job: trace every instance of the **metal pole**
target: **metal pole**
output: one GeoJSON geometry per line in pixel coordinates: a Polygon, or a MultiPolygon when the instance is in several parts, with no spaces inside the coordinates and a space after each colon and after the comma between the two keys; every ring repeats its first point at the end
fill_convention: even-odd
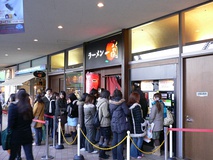
{"type": "Polygon", "coordinates": [[[80,131],[81,133],[80,128],[80,124],[78,124],[77,127],[77,155],[74,156],[73,160],[84,160],[84,156],[80,154],[80,131]]]}
{"type": "Polygon", "coordinates": [[[48,143],[49,141],[48,136],[49,138],[48,134],[48,130],[49,122],[47,121],[45,121],[46,129],[46,141],[45,146],[46,144],[46,155],[41,157],[41,159],[46,159],[47,160],[55,158],[51,156],[49,156],[49,144],[48,143]]]}
{"type": "Polygon", "coordinates": [[[127,155],[126,153],[127,157],[127,160],[130,160],[130,131],[127,131],[127,155]]]}
{"type": "Polygon", "coordinates": [[[165,140],[164,144],[165,156],[165,160],[167,160],[168,156],[168,142],[167,135],[168,127],[164,127],[164,142],[165,140]]]}
{"type": "MultiPolygon", "coordinates": [[[[173,156],[173,146],[172,135],[172,131],[170,129],[169,134],[170,134],[169,137],[170,148],[170,152],[169,157],[172,158],[173,156]]],[[[170,125],[170,128],[172,128],[172,125],[170,125]]]]}
{"type": "Polygon", "coordinates": [[[55,133],[56,125],[55,127],[56,123],[56,118],[57,117],[53,116],[53,147],[55,147],[55,133]]]}

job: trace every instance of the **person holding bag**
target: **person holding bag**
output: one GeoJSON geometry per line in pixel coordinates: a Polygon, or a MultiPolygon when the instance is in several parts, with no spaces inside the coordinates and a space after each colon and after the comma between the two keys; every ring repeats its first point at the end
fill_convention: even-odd
{"type": "Polygon", "coordinates": [[[32,143],[33,139],[32,134],[31,125],[33,117],[33,113],[32,108],[30,103],[29,94],[23,89],[19,90],[17,94],[17,98],[18,102],[16,103],[10,103],[8,114],[8,128],[11,132],[12,130],[11,137],[11,141],[10,146],[11,144],[11,150],[9,160],[15,160],[18,150],[21,146],[23,146],[26,157],[27,160],[34,160],[32,149],[32,143]]]}
{"type": "Polygon", "coordinates": [[[143,118],[143,110],[141,109],[141,105],[139,104],[140,98],[140,94],[136,92],[132,92],[129,97],[127,105],[130,106],[131,115],[132,119],[132,129],[130,132],[130,136],[132,137],[134,144],[132,143],[131,142],[130,152],[130,156],[138,159],[142,158],[144,156],[135,146],[135,145],[139,148],[142,148],[143,142],[143,138],[146,134],[146,122],[143,118]]]}
{"type": "MultiPolygon", "coordinates": [[[[36,97],[36,101],[33,108],[33,113],[34,117],[38,117],[35,119],[40,120],[44,121],[44,111],[45,105],[40,94],[37,94],[36,97]]],[[[35,131],[35,143],[32,144],[37,146],[41,145],[42,137],[42,128],[43,124],[41,123],[39,123],[37,122],[34,127],[35,131]]]]}

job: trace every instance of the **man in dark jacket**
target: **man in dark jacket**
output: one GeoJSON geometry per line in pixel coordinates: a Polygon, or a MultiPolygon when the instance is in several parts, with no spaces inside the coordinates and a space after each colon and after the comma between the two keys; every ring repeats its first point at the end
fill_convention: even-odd
{"type": "Polygon", "coordinates": [[[49,122],[48,131],[48,136],[50,133],[50,131],[52,135],[53,133],[53,118],[48,117],[48,116],[52,116],[54,114],[49,111],[51,111],[50,107],[50,103],[52,95],[52,89],[50,88],[48,88],[44,91],[46,91],[46,93],[44,97],[42,99],[45,105],[44,114],[47,116],[43,117],[46,119],[44,120],[49,122]]]}

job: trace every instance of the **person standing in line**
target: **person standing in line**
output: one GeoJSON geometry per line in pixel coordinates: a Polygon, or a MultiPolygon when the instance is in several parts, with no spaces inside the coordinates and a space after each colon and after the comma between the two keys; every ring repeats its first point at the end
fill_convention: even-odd
{"type": "MultiPolygon", "coordinates": [[[[104,148],[108,147],[108,146],[110,139],[111,134],[111,130],[110,126],[111,118],[109,110],[109,104],[110,92],[107,90],[102,90],[102,93],[101,91],[100,96],[96,106],[97,106],[98,113],[99,117],[100,125],[100,135],[99,146],[104,148]]],[[[100,150],[99,153],[99,157],[104,159],[108,159],[109,157],[109,155],[105,154],[105,150],[100,150]]]]}
{"type": "Polygon", "coordinates": [[[27,160],[34,160],[32,149],[32,144],[33,140],[31,126],[32,121],[33,117],[33,113],[32,108],[30,104],[29,94],[24,90],[19,90],[17,94],[17,98],[18,102],[14,103],[10,103],[9,109],[8,112],[8,131],[11,132],[11,150],[9,160],[15,160],[18,150],[22,144],[26,157],[27,160]]]}
{"type": "MultiPolygon", "coordinates": [[[[111,117],[112,117],[111,122],[111,129],[113,133],[112,147],[113,146],[114,146],[124,139],[127,134],[127,130],[130,130],[131,126],[130,128],[131,125],[129,121],[130,111],[124,99],[122,98],[123,96],[121,91],[117,89],[115,89],[113,93],[112,100],[109,101],[109,106],[111,117]]],[[[124,148],[124,143],[121,143],[119,146],[113,149],[112,150],[113,160],[117,159],[118,160],[124,160],[123,152],[124,148]]]]}
{"type": "MultiPolygon", "coordinates": [[[[44,114],[52,116],[51,115],[53,114],[49,112],[50,103],[52,95],[52,90],[51,88],[47,88],[45,91],[46,91],[46,93],[44,97],[42,99],[45,105],[44,114]]],[[[49,136],[51,132],[52,135],[53,129],[53,119],[49,117],[44,116],[46,117],[44,117],[45,121],[48,121],[48,134],[49,136]]]]}
{"type": "MultiPolygon", "coordinates": [[[[81,99],[77,102],[78,108],[78,124],[80,124],[80,127],[84,134],[86,135],[86,130],[84,120],[84,110],[83,105],[84,107],[85,100],[88,94],[89,93],[84,93],[81,95],[81,99]]],[[[81,151],[85,151],[85,138],[81,132],[80,134],[80,149],[81,151]]]]}
{"type": "MultiPolygon", "coordinates": [[[[95,127],[93,125],[93,118],[95,114],[96,110],[96,108],[94,104],[94,96],[93,96],[89,94],[90,95],[87,95],[84,106],[84,118],[86,129],[86,136],[90,141],[90,142],[94,144],[95,142],[95,127]]],[[[89,140],[85,140],[85,150],[89,152],[87,153],[98,153],[98,151],[96,150],[94,150],[93,146],[87,141],[89,140]]]]}
{"type": "MultiPolygon", "coordinates": [[[[67,107],[66,92],[64,91],[60,91],[59,96],[59,97],[56,101],[56,106],[55,115],[57,118],[56,124],[58,124],[58,120],[60,117],[61,121],[61,128],[64,135],[65,131],[65,125],[67,122],[67,107]]],[[[63,138],[61,135],[61,143],[63,143],[63,138]]]]}
{"type": "Polygon", "coordinates": [[[130,136],[132,137],[133,141],[136,144],[131,143],[130,152],[130,156],[134,158],[140,159],[144,156],[135,146],[135,144],[138,148],[142,148],[143,142],[143,138],[146,134],[146,122],[143,118],[143,112],[139,103],[140,99],[140,94],[136,92],[132,92],[129,97],[127,105],[131,108],[129,108],[131,112],[132,122],[132,128],[130,132],[130,136]]]}
{"type": "MultiPolygon", "coordinates": [[[[154,144],[155,148],[153,149],[157,149],[160,145],[160,134],[163,129],[164,111],[164,105],[162,101],[161,100],[161,94],[159,93],[155,93],[153,98],[154,100],[151,110],[151,112],[149,116],[149,123],[154,123],[154,125],[152,135],[153,133],[152,138],[154,140],[154,144]]],[[[154,155],[161,156],[161,153],[159,148],[154,154],[154,155]]]]}
{"type": "MultiPolygon", "coordinates": [[[[77,129],[76,129],[78,121],[78,106],[77,104],[78,100],[75,94],[73,93],[72,93],[68,95],[67,102],[68,104],[67,109],[68,117],[67,122],[68,120],[67,124],[69,128],[69,131],[71,131],[71,136],[73,140],[74,140],[77,134],[77,129]]],[[[72,144],[77,144],[77,138],[74,143],[72,144]]]]}
{"type": "MultiPolygon", "coordinates": [[[[38,120],[40,120],[44,121],[44,109],[45,107],[44,103],[40,94],[37,94],[36,97],[36,101],[33,108],[33,113],[34,117],[38,117],[38,120]]],[[[35,143],[32,144],[37,146],[41,145],[42,137],[42,128],[43,124],[41,123],[36,123],[35,127],[34,125],[35,133],[35,143]]]]}

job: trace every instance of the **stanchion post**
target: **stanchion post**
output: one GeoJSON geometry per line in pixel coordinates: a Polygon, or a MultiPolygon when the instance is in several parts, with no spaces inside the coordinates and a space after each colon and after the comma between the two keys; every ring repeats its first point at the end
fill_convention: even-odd
{"type": "Polygon", "coordinates": [[[167,160],[168,156],[168,140],[167,135],[168,127],[164,127],[164,142],[165,140],[164,144],[165,156],[165,160],[167,160]]]}
{"type": "Polygon", "coordinates": [[[127,131],[127,150],[126,157],[127,155],[127,160],[130,160],[130,131],[127,131]]]}
{"type": "Polygon", "coordinates": [[[84,156],[80,154],[80,131],[81,133],[80,128],[80,124],[78,124],[77,127],[77,155],[74,156],[74,160],[84,160],[84,156]]]}
{"type": "Polygon", "coordinates": [[[56,118],[57,117],[53,116],[53,147],[55,147],[55,135],[56,125],[55,127],[56,123],[56,118]]]}
{"type": "Polygon", "coordinates": [[[59,120],[58,125],[58,143],[55,148],[58,149],[64,149],[63,143],[62,145],[61,142],[61,120],[59,117],[58,122],[59,120]]]}
{"type": "Polygon", "coordinates": [[[41,159],[46,159],[47,160],[55,158],[51,156],[49,156],[49,143],[48,145],[49,141],[48,136],[49,138],[48,134],[48,130],[49,122],[47,121],[45,121],[46,129],[46,144],[45,142],[46,150],[46,155],[41,157],[41,159]]]}
{"type": "MultiPolygon", "coordinates": [[[[169,156],[168,160],[176,160],[175,156],[174,158],[173,155],[173,137],[172,139],[173,135],[172,137],[172,132],[170,129],[169,134],[170,134],[169,137],[169,145],[170,149],[169,156]]],[[[170,125],[170,128],[172,128],[172,125],[170,125]]]]}

